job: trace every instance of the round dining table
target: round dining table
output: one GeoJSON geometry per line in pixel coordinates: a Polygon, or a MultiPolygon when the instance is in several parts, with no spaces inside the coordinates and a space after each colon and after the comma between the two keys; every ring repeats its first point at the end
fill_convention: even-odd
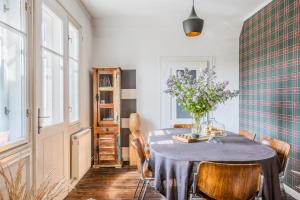
{"type": "Polygon", "coordinates": [[[248,139],[237,134],[226,132],[226,136],[218,139],[219,143],[209,143],[206,141],[202,141],[194,143],[185,143],[172,139],[172,135],[185,134],[190,133],[191,129],[163,129],[159,130],[156,130],[149,133],[148,141],[150,145],[151,156],[150,161],[150,166],[155,175],[155,188],[169,200],[187,200],[193,183],[193,173],[196,173],[197,166],[201,161],[205,161],[229,163],[261,163],[264,178],[263,197],[267,200],[280,200],[282,199],[278,174],[279,166],[279,160],[275,151],[269,147],[248,139]]]}

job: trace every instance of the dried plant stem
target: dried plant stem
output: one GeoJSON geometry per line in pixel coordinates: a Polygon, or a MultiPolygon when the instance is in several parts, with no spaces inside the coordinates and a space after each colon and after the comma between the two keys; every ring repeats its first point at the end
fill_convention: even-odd
{"type": "MultiPolygon", "coordinates": [[[[28,186],[25,181],[25,183],[24,184],[22,180],[25,163],[26,162],[23,161],[19,162],[15,177],[12,174],[11,170],[6,171],[3,166],[0,165],[0,176],[4,182],[9,200],[52,200],[59,195],[64,192],[64,186],[63,188],[64,182],[65,181],[60,181],[55,183],[51,183],[51,179],[52,173],[46,178],[46,180],[41,183],[39,187],[35,190],[33,186],[28,186]]],[[[0,193],[0,200],[4,200],[4,196],[3,193],[0,193]]]]}

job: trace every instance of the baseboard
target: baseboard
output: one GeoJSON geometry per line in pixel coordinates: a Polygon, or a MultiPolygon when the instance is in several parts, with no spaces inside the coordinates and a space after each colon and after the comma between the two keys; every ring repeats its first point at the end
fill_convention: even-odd
{"type": "Polygon", "coordinates": [[[300,193],[296,191],[290,187],[285,184],[284,183],[284,187],[286,192],[287,193],[291,196],[296,199],[300,199],[300,193]]]}

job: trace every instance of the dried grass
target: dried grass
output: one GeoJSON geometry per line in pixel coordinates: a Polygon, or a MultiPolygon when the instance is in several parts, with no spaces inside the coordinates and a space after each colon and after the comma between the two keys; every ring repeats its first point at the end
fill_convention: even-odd
{"type": "MultiPolygon", "coordinates": [[[[24,184],[22,180],[23,172],[22,174],[25,164],[25,162],[21,161],[18,165],[15,178],[14,178],[10,169],[6,173],[2,165],[1,167],[0,165],[0,177],[3,179],[8,197],[9,200],[52,200],[63,192],[63,189],[64,181],[60,181],[56,183],[50,183],[52,182],[51,178],[52,174],[50,174],[42,184],[36,189],[35,190],[34,186],[28,186],[25,182],[24,184]]],[[[0,200],[4,200],[4,196],[1,192],[0,195],[0,200]]]]}

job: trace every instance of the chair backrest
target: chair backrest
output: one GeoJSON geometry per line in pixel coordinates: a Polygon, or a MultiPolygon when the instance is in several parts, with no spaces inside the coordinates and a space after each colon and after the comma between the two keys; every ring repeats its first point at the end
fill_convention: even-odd
{"type": "Polygon", "coordinates": [[[280,172],[284,172],[287,166],[287,163],[289,155],[290,148],[290,144],[287,144],[289,143],[277,139],[273,139],[269,137],[262,137],[261,139],[261,143],[264,144],[271,146],[277,153],[278,157],[280,161],[281,166],[280,167],[280,172]]]}
{"type": "Polygon", "coordinates": [[[260,177],[262,169],[260,164],[233,164],[219,163],[205,162],[201,162],[198,167],[198,172],[197,189],[202,193],[211,198],[221,200],[245,200],[250,199],[257,195],[260,185],[260,177]]]}
{"type": "Polygon", "coordinates": [[[192,128],[192,124],[175,124],[174,123],[173,128],[192,128]]]}
{"type": "Polygon", "coordinates": [[[143,165],[145,161],[145,156],[144,152],[143,147],[139,139],[137,138],[136,138],[131,141],[131,144],[135,152],[137,163],[138,168],[138,172],[142,175],[143,169],[143,165]]]}
{"type": "Polygon", "coordinates": [[[139,140],[141,145],[142,145],[143,148],[142,149],[144,152],[145,144],[145,140],[143,135],[141,131],[137,130],[133,132],[132,133],[134,139],[138,139],[139,140]]]}
{"type": "Polygon", "coordinates": [[[249,139],[254,141],[256,136],[257,135],[246,130],[240,130],[239,133],[240,135],[245,137],[249,139]]]}

